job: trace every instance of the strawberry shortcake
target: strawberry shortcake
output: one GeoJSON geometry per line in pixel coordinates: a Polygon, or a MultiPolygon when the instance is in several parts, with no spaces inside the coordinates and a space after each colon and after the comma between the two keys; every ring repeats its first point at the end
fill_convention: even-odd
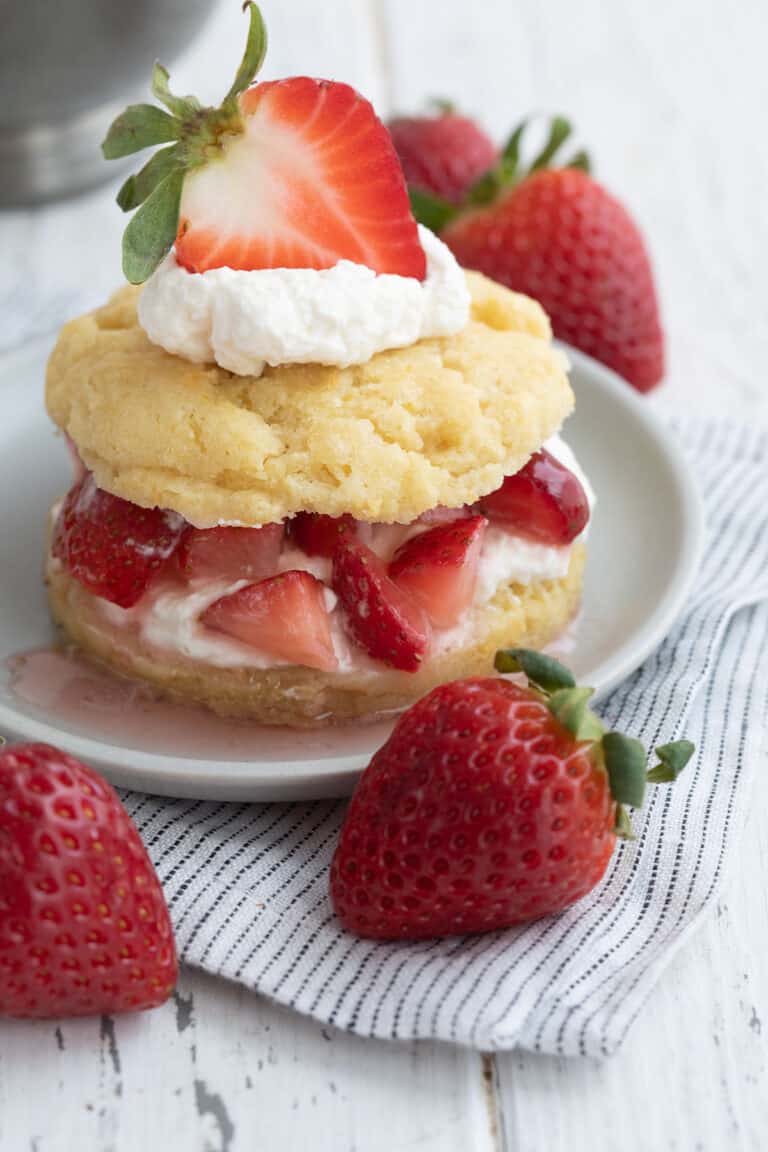
{"type": "Polygon", "coordinates": [[[77,469],[73,487],[53,509],[46,577],[53,614],[73,643],[115,670],[182,700],[271,724],[311,724],[377,716],[401,708],[440,682],[490,670],[498,646],[544,646],[563,630],[578,607],[592,497],[588,482],[558,431],[574,405],[563,354],[551,346],[549,322],[537,303],[460,269],[443,243],[413,220],[404,179],[388,134],[368,102],[345,84],[299,77],[253,84],[266,43],[260,13],[250,4],[250,36],[237,79],[217,110],[170,94],[167,73],[156,65],[153,92],[165,107],[134,105],[115,122],[103,147],[108,157],[166,143],[117,196],[123,210],[137,209],[123,239],[126,285],[106,306],[65,326],[48,365],[48,412],[73,446],[77,469]]]}

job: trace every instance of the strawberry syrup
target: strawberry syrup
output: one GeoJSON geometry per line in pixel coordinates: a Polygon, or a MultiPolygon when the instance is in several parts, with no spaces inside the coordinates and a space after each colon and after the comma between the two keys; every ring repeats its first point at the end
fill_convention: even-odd
{"type": "MultiPolygon", "coordinates": [[[[204,708],[170,702],[156,695],[149,686],[123,679],[73,651],[43,648],[12,655],[5,660],[10,692],[24,713],[68,731],[122,747],[191,759],[283,761],[297,759],[316,759],[365,754],[385,741],[392,729],[392,719],[314,729],[265,727],[249,721],[222,718],[204,708]]],[[[562,635],[545,648],[549,654],[566,661],[575,648],[579,616],[575,618],[562,635]]]]}
{"type": "Polygon", "coordinates": [[[365,754],[385,740],[391,730],[391,721],[306,730],[258,726],[255,722],[221,718],[204,708],[170,702],[155,695],[150,688],[119,677],[74,653],[48,648],[22,653],[7,658],[10,691],[24,712],[64,730],[121,747],[131,747],[140,751],[191,759],[283,761],[297,759],[320,760],[332,757],[365,754]]]}

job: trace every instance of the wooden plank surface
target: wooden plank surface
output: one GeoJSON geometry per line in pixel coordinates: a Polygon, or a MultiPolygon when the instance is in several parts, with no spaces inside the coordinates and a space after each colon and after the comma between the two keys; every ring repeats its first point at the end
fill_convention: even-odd
{"type": "Polygon", "coordinates": [[[413,1147],[437,1152],[492,1151],[493,1146],[480,1054],[445,1046],[370,1044],[278,1008],[248,992],[199,973],[186,972],[172,1001],[157,1011],[140,1017],[48,1023],[4,1022],[0,1031],[0,1146],[3,1152],[89,1152],[93,1149],[127,1152],[149,1149],[210,1152],[297,1152],[388,1151],[413,1147]]]}
{"type": "MultiPolygon", "coordinates": [[[[134,1019],[0,1025],[0,1152],[136,1151],[172,1148],[186,1152],[399,1151],[603,1152],[620,1146],[627,1152],[750,1150],[768,1148],[768,968],[763,960],[768,946],[768,836],[762,816],[768,795],[764,780],[716,912],[679,954],[616,1057],[602,1066],[515,1054],[492,1059],[438,1045],[397,1046],[365,1042],[320,1027],[203,975],[185,972],[175,1000],[153,1014],[134,1019]]],[[[499,139],[518,117],[532,109],[568,111],[598,158],[598,172],[632,207],[649,236],[662,287],[671,354],[668,388],[652,402],[662,408],[706,410],[768,420],[768,388],[761,376],[768,357],[768,218],[763,206],[768,168],[762,121],[768,95],[764,53],[768,21],[760,0],[744,0],[728,8],[711,0],[650,0],[645,5],[492,0],[263,0],[271,35],[268,76],[301,72],[347,79],[385,108],[412,109],[434,95],[448,95],[484,118],[499,139]]],[[[0,350],[13,347],[99,300],[119,281],[119,217],[109,188],[41,211],[0,214],[0,350]]],[[[172,70],[180,88],[213,99],[226,84],[241,47],[243,23],[237,2],[225,0],[211,18],[207,35],[172,70]]]]}
{"type": "Polygon", "coordinates": [[[725,1149],[762,1151],[768,1139],[768,977],[764,960],[768,920],[768,896],[761,880],[768,866],[768,840],[762,815],[768,802],[768,781],[763,777],[726,886],[713,915],[692,938],[661,979],[618,1054],[601,1065],[520,1054],[497,1056],[500,1110],[506,1127],[503,1147],[512,1152],[570,1152],[574,1149],[623,1149],[632,1152],[718,1152],[725,1149]]]}

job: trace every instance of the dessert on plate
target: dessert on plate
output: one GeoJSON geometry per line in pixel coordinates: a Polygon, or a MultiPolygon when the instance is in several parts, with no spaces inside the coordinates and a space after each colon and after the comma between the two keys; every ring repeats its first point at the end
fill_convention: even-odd
{"type": "Polygon", "coordinates": [[[129,282],[107,305],[66,325],[48,364],[47,409],[75,450],[76,482],[52,512],[47,578],[52,613],[72,642],[110,667],[179,699],[270,724],[312,724],[372,717],[402,708],[444,680],[491,671],[497,647],[546,645],[565,628],[579,606],[592,494],[587,481],[559,431],[574,404],[564,355],[552,347],[549,322],[539,305],[459,266],[441,241],[415,222],[391,139],[368,102],[345,84],[299,77],[253,84],[266,47],[259,10],[251,4],[249,43],[235,83],[218,110],[170,94],[166,72],[156,65],[153,90],[166,109],[133,105],[115,122],[104,145],[107,157],[166,143],[119,192],[120,207],[136,210],[124,237],[123,264],[129,282]]]}

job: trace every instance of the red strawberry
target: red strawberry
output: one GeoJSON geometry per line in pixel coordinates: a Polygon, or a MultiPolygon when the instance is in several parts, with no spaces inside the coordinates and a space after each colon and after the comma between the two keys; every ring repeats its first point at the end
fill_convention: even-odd
{"type": "Polygon", "coordinates": [[[427,616],[416,601],[397,586],[387,573],[385,565],[373,551],[354,538],[344,537],[339,543],[333,558],[332,586],[339,598],[350,634],[370,656],[400,670],[414,672],[419,668],[429,648],[431,630],[427,616]]]}
{"type": "Polygon", "coordinates": [[[294,516],[288,523],[288,531],[299,547],[309,556],[332,557],[341,535],[356,534],[357,526],[353,516],[347,514],[337,517],[320,514],[301,512],[294,516]]]}
{"type": "Polygon", "coordinates": [[[447,110],[436,116],[399,117],[389,122],[388,127],[406,179],[410,185],[443,198],[451,203],[459,204],[474,183],[497,162],[497,148],[487,134],[471,119],[447,110]]]}
{"type": "Polygon", "coordinates": [[[411,197],[418,220],[439,233],[461,263],[538,300],[550,316],[555,335],[609,365],[642,392],[658,384],[664,372],[664,343],[652,270],[641,232],[624,207],[588,173],[589,159],[583,151],[573,156],[565,167],[555,170],[551,164],[572,130],[567,120],[554,118],[547,143],[525,172],[519,165],[520,144],[526,126],[523,122],[512,135],[495,166],[479,178],[459,205],[420,190],[411,197]]]}
{"type": "Polygon", "coordinates": [[[441,235],[462,265],[480,271],[503,284],[537,299],[551,318],[555,335],[608,365],[644,393],[660,382],[664,371],[664,346],[652,269],[640,230],[621,203],[590,175],[577,169],[536,171],[491,204],[468,212],[449,224],[441,235]]]}
{"type": "Polygon", "coordinates": [[[140,507],[98,488],[89,472],[68,494],[56,520],[51,551],[67,568],[70,574],[94,594],[125,608],[131,607],[140,599],[152,581],[165,567],[178,546],[186,526],[184,519],[173,512],[140,507]]]}
{"type": "Polygon", "coordinates": [[[112,788],[99,776],[75,759],[45,744],[12,745],[0,753],[0,1015],[39,1017],[110,1014],[154,1007],[167,1000],[177,978],[177,963],[171,925],[160,885],[137,831],[112,788]]]}
{"type": "Polygon", "coordinates": [[[534,652],[501,653],[497,666],[511,671],[526,666],[540,680],[538,689],[499,679],[471,679],[440,686],[406,712],[362,776],[347,813],[331,868],[331,893],[335,911],[346,928],[363,936],[386,939],[409,939],[497,929],[564,909],[590,891],[603,876],[617,836],[630,831],[622,803],[641,804],[646,781],[674,780],[694,750],[684,741],[657,749],[661,763],[647,775],[645,751],[638,742],[616,733],[607,734],[586,707],[587,689],[576,689],[567,670],[534,652]]]}
{"type": "Polygon", "coordinates": [[[288,571],[256,584],[249,585],[216,601],[201,616],[202,623],[209,628],[222,632],[256,648],[275,659],[326,671],[334,671],[338,665],[333,646],[323,584],[307,571],[288,571]]]}
{"type": "Polygon", "coordinates": [[[328,268],[344,259],[369,266],[379,272],[419,278],[425,276],[425,260],[409,205],[402,173],[387,133],[370,104],[347,84],[295,77],[256,85],[241,96],[242,134],[226,143],[221,161],[197,169],[185,179],[176,249],[177,262],[194,272],[224,266],[241,269],[266,268],[328,268]]]}
{"type": "Polygon", "coordinates": [[[574,540],[585,528],[590,516],[589,504],[582,485],[577,477],[546,450],[542,449],[533,455],[520,472],[505,478],[501,488],[477,501],[477,507],[492,520],[497,521],[514,534],[549,545],[564,546],[574,540]]]}
{"type": "Polygon", "coordinates": [[[408,540],[398,549],[389,566],[389,576],[424,608],[434,624],[439,627],[451,627],[471,603],[474,595],[481,550],[487,521],[482,515],[437,526],[408,540]]]}
{"type": "Polygon", "coordinates": [[[284,534],[283,524],[274,523],[259,528],[221,527],[202,529],[188,528],[181,541],[178,551],[178,561],[183,574],[190,579],[212,579],[221,578],[261,580],[276,572],[284,534]]]}
{"type": "Polygon", "coordinates": [[[194,273],[225,266],[237,269],[288,268],[329,269],[341,260],[353,261],[381,272],[423,279],[427,268],[400,165],[389,134],[369,103],[347,84],[298,76],[249,86],[261,67],[266,49],[266,35],[258,8],[251,2],[249,36],[245,57],[234,83],[219,109],[202,108],[191,98],[178,99],[168,91],[168,73],[158,65],[153,80],[153,93],[169,110],[168,114],[151,105],[132,106],[112,124],[102,149],[107,158],[115,158],[163,141],[173,141],[121,188],[117,201],[126,212],[146,202],[133,218],[124,236],[123,263],[126,277],[134,283],[145,281],[176,240],[176,261],[194,273]]]}

